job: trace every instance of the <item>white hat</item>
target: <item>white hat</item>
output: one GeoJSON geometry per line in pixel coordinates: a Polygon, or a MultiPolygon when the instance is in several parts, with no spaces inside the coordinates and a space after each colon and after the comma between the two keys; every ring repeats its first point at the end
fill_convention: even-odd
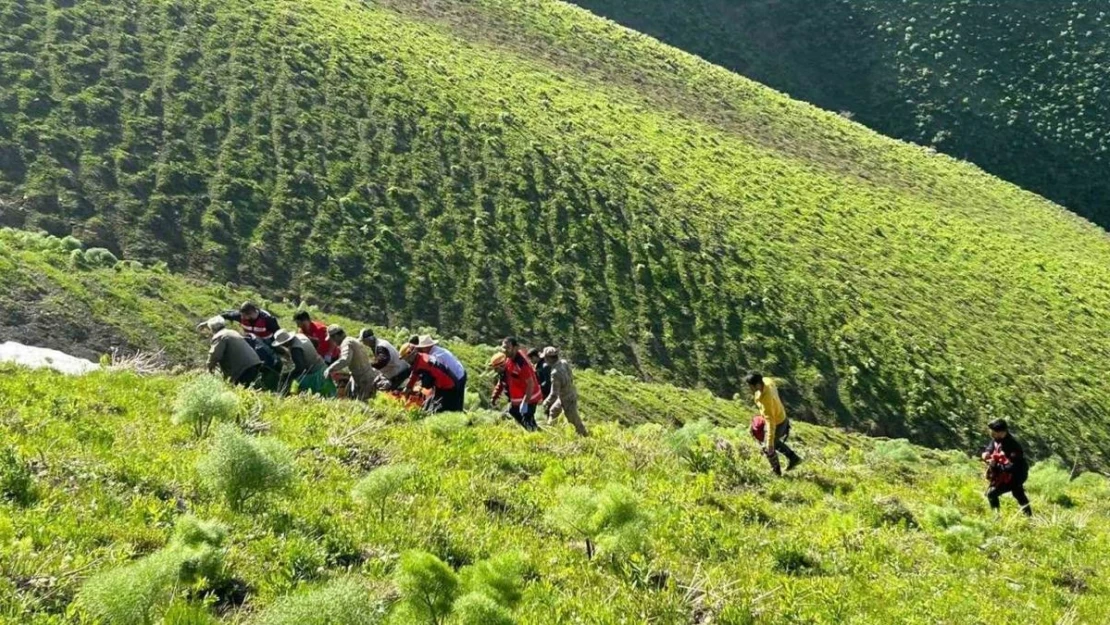
{"type": "Polygon", "coordinates": [[[226,320],[221,316],[217,315],[207,320],[204,325],[205,325],[213,332],[218,332],[226,328],[226,320]]]}
{"type": "Polygon", "coordinates": [[[273,345],[278,347],[283,346],[289,343],[294,339],[294,335],[290,332],[283,329],[279,329],[274,334],[273,341],[273,345]]]}
{"type": "Polygon", "coordinates": [[[559,349],[553,346],[548,346],[542,350],[541,355],[542,358],[559,358],[559,349]]]}
{"type": "Polygon", "coordinates": [[[433,347],[439,343],[429,335],[424,335],[419,338],[419,343],[417,344],[417,348],[422,349],[433,347]]]}

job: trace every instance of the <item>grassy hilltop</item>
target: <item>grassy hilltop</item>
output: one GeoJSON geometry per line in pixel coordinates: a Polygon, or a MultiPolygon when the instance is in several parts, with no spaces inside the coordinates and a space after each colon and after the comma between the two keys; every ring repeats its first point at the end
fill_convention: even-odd
{"type": "Polygon", "coordinates": [[[632,400],[663,401],[676,415],[643,408],[644,426],[625,428],[603,421],[604,393],[586,388],[592,438],[577,440],[567,424],[533,435],[484,411],[415,421],[384,400],[368,406],[220,391],[210,397],[218,424],[198,439],[188,423],[172,424],[180,396],[198,397],[187,378],[114,372],[73,379],[0,366],[0,622],[27,625],[87,622],[243,625],[577,623],[857,624],[1104,623],[1110,617],[1104,559],[1110,544],[1110,482],[1089,474],[1069,483],[1067,471],[1049,464],[1035,467],[1030,487],[1038,517],[1027,522],[1009,500],[1000,521],[992,518],[982,498],[981,467],[960,453],[934,452],[800,424],[795,437],[808,462],[786,479],[773,479],[742,427],[713,428],[676,390],[633,386],[632,400]],[[457,588],[437,601],[439,621],[419,612],[419,599],[435,588],[457,588]],[[410,550],[427,552],[445,564],[406,555],[410,550]],[[688,424],[678,431],[668,425],[675,416],[688,424]]]}
{"type": "Polygon", "coordinates": [[[828,110],[850,112],[856,119],[885,134],[909,140],[979,164],[988,171],[1055,200],[1106,227],[1110,225],[1110,185],[1105,174],[1110,165],[1110,15],[1105,4],[1092,0],[1072,2],[953,0],[791,0],[772,2],[745,0],[573,0],[581,6],[828,110]]]}
{"type": "MultiPolygon", "coordinates": [[[[792,411],[809,419],[936,445],[968,444],[985,418],[1001,414],[1025,423],[1038,450],[1094,467],[1110,454],[1110,394],[1101,383],[1110,349],[1109,306],[1110,242],[1102,231],[1055,206],[961,163],[880,136],[567,5],[551,1],[491,0],[463,3],[289,1],[56,3],[0,2],[0,195],[4,222],[79,238],[87,246],[206,278],[248,284],[274,299],[313,302],[341,314],[386,326],[433,326],[472,342],[489,342],[510,330],[538,343],[561,343],[581,364],[733,393],[745,368],[761,368],[789,380],[792,411]]],[[[150,319],[111,322],[149,336],[150,319]]],[[[26,318],[39,319],[17,294],[11,297],[26,318]]],[[[50,284],[79,278],[60,268],[50,284]]]]}

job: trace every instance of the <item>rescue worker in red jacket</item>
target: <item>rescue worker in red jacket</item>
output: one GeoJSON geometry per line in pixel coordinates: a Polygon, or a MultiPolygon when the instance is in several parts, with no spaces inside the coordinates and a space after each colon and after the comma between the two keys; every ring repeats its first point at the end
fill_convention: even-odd
{"type": "Polygon", "coordinates": [[[990,487],[986,495],[993,511],[1000,512],[1000,498],[1003,494],[1011,493],[1017,501],[1023,513],[1027,516],[1033,516],[1029,500],[1024,490],[1024,485],[1028,477],[1029,466],[1021,444],[1010,434],[1006,420],[998,419],[988,424],[991,436],[991,440],[983,450],[981,458],[988,465],[987,474],[990,487]]]}
{"type": "Polygon", "coordinates": [[[326,364],[332,364],[339,356],[339,346],[330,340],[327,326],[321,322],[312,320],[311,315],[306,311],[301,310],[295,314],[294,319],[301,333],[307,337],[315,347],[318,354],[326,364]]]}
{"type": "Polygon", "coordinates": [[[451,400],[458,381],[451,372],[449,368],[436,357],[427,353],[420,352],[413,343],[405,343],[399,352],[402,359],[410,365],[410,376],[405,391],[410,394],[419,382],[424,389],[434,389],[435,399],[439,402],[438,411],[445,412],[462,412],[463,406],[451,400]]]}
{"type": "Polygon", "coordinates": [[[248,301],[241,305],[238,311],[228,311],[220,314],[225,320],[239,323],[245,334],[260,339],[268,345],[272,344],[274,334],[280,327],[278,320],[274,315],[260,308],[252,302],[248,301]]]}
{"type": "MultiPolygon", "coordinates": [[[[509,414],[523,427],[529,431],[535,431],[539,429],[535,419],[536,410],[543,401],[542,391],[535,370],[524,352],[518,349],[510,356],[503,352],[494,355],[488,366],[500,375],[491,398],[491,403],[496,406],[502,394],[507,392],[510,401],[509,414]]],[[[512,346],[516,342],[506,338],[505,344],[512,346]]]]}

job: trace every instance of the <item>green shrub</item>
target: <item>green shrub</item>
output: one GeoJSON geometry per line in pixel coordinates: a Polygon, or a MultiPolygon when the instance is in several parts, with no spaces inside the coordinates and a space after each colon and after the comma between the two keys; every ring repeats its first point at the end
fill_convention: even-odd
{"type": "Polygon", "coordinates": [[[394,580],[401,594],[403,604],[408,610],[408,616],[417,621],[434,625],[442,625],[450,614],[459,589],[459,580],[457,575],[448,565],[432,554],[419,551],[410,551],[402,555],[394,576],[394,580]]]}
{"type": "Polygon", "coordinates": [[[466,567],[461,573],[462,587],[465,593],[485,595],[504,608],[511,609],[517,605],[523,594],[524,579],[530,567],[524,556],[518,552],[508,552],[466,567]]]}
{"type": "Polygon", "coordinates": [[[712,439],[716,427],[709,420],[703,419],[698,421],[688,422],[681,428],[667,435],[667,443],[675,453],[695,471],[702,472],[708,470],[712,465],[715,452],[712,439]]]}
{"type": "Polygon", "coordinates": [[[791,575],[804,575],[819,572],[821,567],[820,560],[808,552],[794,546],[780,545],[775,547],[772,553],[775,570],[791,575]]]}
{"type": "Polygon", "coordinates": [[[1070,506],[1074,503],[1068,493],[1071,480],[1071,473],[1057,461],[1046,461],[1035,464],[1030,470],[1027,485],[1028,490],[1043,497],[1051,503],[1064,506],[1070,506]]]}
{"type": "Polygon", "coordinates": [[[61,247],[66,251],[73,251],[80,250],[85,246],[80,240],[73,236],[69,235],[61,239],[61,247]]]}
{"type": "Polygon", "coordinates": [[[178,600],[173,602],[162,616],[161,625],[217,625],[219,621],[202,605],[196,605],[182,600],[178,600]]]}
{"type": "Polygon", "coordinates": [[[647,519],[640,510],[638,497],[629,488],[611,483],[599,492],[584,486],[564,488],[557,498],[559,503],[548,512],[548,520],[564,533],[585,539],[588,559],[595,555],[595,544],[601,546],[604,551],[615,558],[627,556],[633,553],[646,551],[648,547],[647,519]]]}
{"type": "Polygon", "coordinates": [[[508,609],[487,595],[482,593],[475,592],[464,595],[455,602],[453,622],[462,625],[512,625],[516,622],[508,609]]]}
{"type": "Polygon", "coordinates": [[[906,505],[898,497],[888,496],[874,498],[867,510],[867,515],[873,527],[888,526],[898,526],[908,528],[914,528],[919,527],[916,518],[906,505]]]}
{"type": "Polygon", "coordinates": [[[84,260],[89,266],[109,268],[114,267],[120,260],[111,252],[104,248],[90,248],[84,252],[84,260]]]}
{"type": "Polygon", "coordinates": [[[958,524],[947,527],[938,537],[939,541],[946,551],[953,553],[957,553],[971,550],[979,547],[984,542],[984,535],[982,529],[969,525],[958,524]]]}
{"type": "Polygon", "coordinates": [[[937,529],[945,529],[964,523],[964,515],[957,509],[952,507],[930,506],[926,508],[924,516],[925,521],[928,526],[937,529]]]}
{"type": "Polygon", "coordinates": [[[205,436],[213,421],[231,421],[239,415],[240,401],[238,395],[219,377],[212,375],[201,375],[181,388],[174,403],[173,420],[174,424],[187,424],[193,428],[195,436],[199,438],[205,436]]]}
{"type": "Polygon", "coordinates": [[[289,449],[276,440],[265,438],[258,439],[243,435],[234,425],[224,424],[218,428],[210,451],[196,466],[202,481],[210,490],[223,496],[233,509],[239,509],[247,499],[258,494],[284,489],[292,482],[294,475],[293,456],[289,449]]]}
{"type": "Polygon", "coordinates": [[[5,447],[0,453],[0,498],[14,502],[20,505],[28,505],[35,499],[34,478],[30,468],[19,456],[13,447],[5,447]]]}
{"type": "Polygon", "coordinates": [[[365,507],[375,507],[379,513],[379,522],[384,522],[388,499],[402,488],[406,482],[416,474],[416,466],[409,464],[399,464],[379,467],[357,483],[352,491],[352,496],[356,503],[365,507]]]}
{"type": "Polygon", "coordinates": [[[168,545],[157,552],[130,564],[95,575],[83,584],[75,600],[75,605],[94,622],[111,623],[115,625],[138,625],[148,623],[154,610],[171,598],[173,589],[179,585],[193,585],[199,582],[218,578],[223,564],[223,543],[226,536],[225,530],[217,524],[203,521],[188,516],[180,518],[173,537],[168,545]]]}
{"type": "Polygon", "coordinates": [[[920,456],[915,448],[905,439],[895,439],[877,442],[868,457],[869,461],[874,464],[915,464],[920,462],[920,456]]]}
{"type": "Polygon", "coordinates": [[[430,431],[441,438],[446,439],[469,426],[470,422],[470,418],[467,414],[455,412],[432,415],[423,421],[424,426],[430,431]]]}
{"type": "Polygon", "coordinates": [[[388,611],[388,602],[356,578],[341,578],[315,588],[286,596],[277,600],[250,622],[256,625],[375,625],[384,621],[388,611]]]}

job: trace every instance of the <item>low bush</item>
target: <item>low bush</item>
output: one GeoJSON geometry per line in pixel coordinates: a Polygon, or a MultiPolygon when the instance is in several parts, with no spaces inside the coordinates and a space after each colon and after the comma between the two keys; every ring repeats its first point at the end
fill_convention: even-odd
{"type": "Polygon", "coordinates": [[[401,489],[404,485],[416,472],[415,466],[408,464],[400,464],[383,466],[374,470],[367,476],[358,482],[353,489],[352,496],[356,503],[365,507],[372,507],[377,510],[380,522],[384,522],[389,498],[401,489]]]}
{"type": "Polygon", "coordinates": [[[29,505],[35,499],[34,480],[30,467],[22,459],[12,447],[6,447],[0,451],[0,499],[11,501],[19,505],[29,505]]]}
{"type": "Polygon", "coordinates": [[[897,497],[889,496],[882,496],[874,499],[866,510],[866,514],[873,527],[890,526],[898,526],[908,528],[918,528],[918,523],[912,511],[897,497]]]}
{"type": "Polygon", "coordinates": [[[1030,470],[1026,488],[1031,492],[1041,496],[1051,503],[1064,506],[1073,506],[1073,501],[1068,492],[1071,481],[1071,473],[1056,460],[1036,463],[1030,470]]]}
{"type": "Polygon", "coordinates": [[[715,430],[713,423],[704,419],[697,421],[689,422],[667,436],[667,443],[671,448],[692,470],[700,472],[708,470],[712,465],[715,452],[712,437],[715,430]]]}
{"type": "Polygon", "coordinates": [[[205,435],[214,421],[231,421],[239,415],[240,401],[238,396],[223,380],[213,375],[204,375],[198,377],[180,389],[174,404],[173,419],[174,424],[184,424],[193,427],[194,435],[199,438],[205,435]]]}
{"type": "Polygon", "coordinates": [[[288,486],[294,478],[293,456],[288,448],[276,440],[266,438],[256,439],[243,434],[234,425],[224,424],[218,428],[210,451],[196,466],[202,481],[210,490],[223,496],[233,509],[239,509],[245,501],[251,497],[262,493],[280,490],[288,486]]]}
{"type": "Polygon", "coordinates": [[[592,559],[596,551],[595,546],[600,546],[603,552],[617,559],[648,550],[647,517],[640,511],[638,498],[629,488],[619,485],[611,484],[598,491],[582,486],[570,487],[562,490],[558,499],[559,503],[548,512],[548,520],[564,533],[584,539],[588,558],[592,559]]]}
{"type": "Polygon", "coordinates": [[[803,575],[812,574],[820,571],[821,564],[819,559],[806,551],[795,546],[779,545],[773,550],[772,554],[775,570],[791,575],[803,575]]]}
{"type": "Polygon", "coordinates": [[[455,602],[453,622],[462,625],[513,625],[515,621],[510,610],[497,602],[486,594],[475,592],[464,595],[455,602]]]}
{"type": "Polygon", "coordinates": [[[431,554],[419,551],[411,551],[402,555],[394,575],[394,580],[401,594],[405,616],[413,622],[429,623],[431,625],[442,625],[450,615],[459,590],[459,579],[455,572],[443,561],[431,554]]]}
{"type": "Polygon", "coordinates": [[[920,462],[920,456],[915,448],[905,439],[895,439],[877,442],[868,456],[868,460],[873,464],[914,464],[920,462]]]}
{"type": "Polygon", "coordinates": [[[115,266],[119,260],[112,252],[104,248],[90,248],[84,252],[84,260],[88,266],[110,268],[115,266]]]}
{"type": "Polygon", "coordinates": [[[498,605],[508,609],[514,608],[519,602],[523,593],[524,580],[530,567],[524,556],[517,552],[509,552],[474,564],[464,569],[461,573],[462,587],[467,594],[480,594],[488,597],[498,605]]]}
{"type": "Polygon", "coordinates": [[[254,625],[374,625],[384,622],[389,608],[388,602],[356,578],[341,578],[315,588],[286,596],[276,601],[250,622],[254,625]]]}
{"type": "Polygon", "coordinates": [[[931,528],[943,530],[964,523],[964,515],[957,509],[952,507],[930,506],[925,509],[924,517],[926,524],[931,528]]]}
{"type": "Polygon", "coordinates": [[[984,541],[984,532],[979,528],[974,526],[961,524],[958,524],[947,527],[944,532],[939,535],[938,540],[945,550],[951,553],[958,553],[968,551],[979,547],[984,541]]]}
{"type": "Polygon", "coordinates": [[[467,414],[455,412],[432,415],[423,421],[425,427],[430,431],[441,438],[445,439],[462,430],[469,426],[470,422],[470,418],[467,414]]]}
{"type": "Polygon", "coordinates": [[[150,622],[153,612],[171,598],[173,589],[181,585],[194,585],[205,580],[217,579],[221,573],[224,553],[222,547],[227,531],[217,523],[201,521],[189,515],[179,520],[173,537],[166,547],[133,563],[95,575],[82,585],[74,604],[93,622],[111,623],[115,625],[142,625],[150,622]]]}

